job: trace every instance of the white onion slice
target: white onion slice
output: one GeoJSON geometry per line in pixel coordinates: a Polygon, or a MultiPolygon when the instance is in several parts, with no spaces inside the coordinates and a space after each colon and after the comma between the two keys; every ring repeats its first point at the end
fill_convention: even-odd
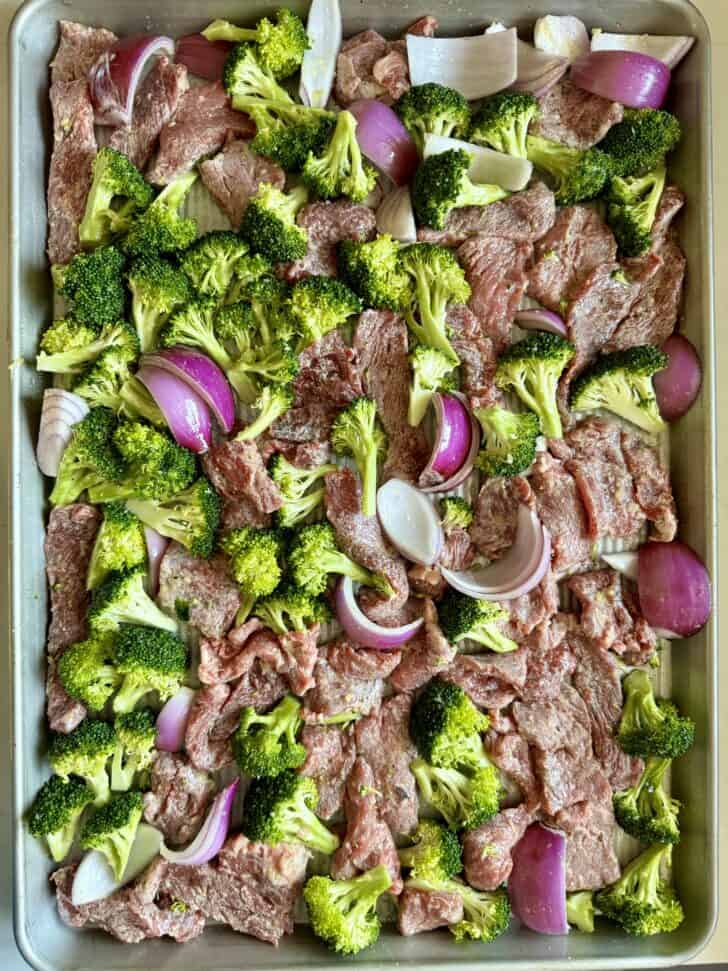
{"type": "Polygon", "coordinates": [[[299,91],[302,102],[306,105],[316,108],[326,108],[332,88],[336,65],[337,57],[342,41],[342,21],[339,0],[312,0],[308,15],[307,32],[311,45],[304,55],[302,65],[299,91]]]}
{"type": "Polygon", "coordinates": [[[177,752],[183,747],[187,721],[197,692],[188,687],[181,687],[177,693],[164,704],[157,717],[156,725],[157,735],[155,744],[157,749],[170,752],[177,752]]]}
{"type": "Polygon", "coordinates": [[[569,66],[569,62],[567,58],[542,51],[523,41],[519,40],[517,45],[518,67],[518,75],[516,81],[513,85],[513,89],[532,93],[537,97],[541,97],[562,78],[569,66]]]}
{"type": "Polygon", "coordinates": [[[584,24],[579,18],[569,15],[547,15],[537,19],[534,28],[534,46],[539,50],[563,57],[571,61],[589,52],[590,42],[588,33],[584,24]]]}
{"type": "Polygon", "coordinates": [[[430,38],[408,34],[406,40],[412,85],[434,82],[453,88],[469,100],[480,98],[507,88],[515,82],[518,74],[517,33],[515,27],[494,33],[487,33],[472,37],[454,38],[430,38]]]}
{"type": "Polygon", "coordinates": [[[420,490],[401,480],[391,479],[377,490],[377,512],[380,523],[390,542],[407,560],[425,566],[431,566],[438,561],[443,545],[443,533],[439,518],[432,504],[420,490]]]}
{"type": "Polygon", "coordinates": [[[562,318],[554,312],[540,308],[527,308],[517,312],[514,317],[516,324],[524,330],[538,330],[550,332],[566,338],[568,334],[568,329],[562,318]]]}
{"type": "Polygon", "coordinates": [[[57,475],[62,455],[73,433],[73,426],[87,414],[89,409],[85,401],[78,396],[62,389],[52,388],[44,390],[36,454],[39,468],[44,475],[53,477],[57,475]]]}
{"type": "Polygon", "coordinates": [[[155,530],[147,525],[143,526],[147,551],[148,565],[147,580],[150,596],[155,597],[158,591],[160,566],[162,559],[170,541],[168,538],[162,536],[155,530]]]}
{"type": "Polygon", "coordinates": [[[216,856],[224,844],[228,833],[233,802],[241,779],[237,778],[218,794],[212,804],[201,828],[194,840],[183,850],[170,850],[163,844],[160,850],[160,855],[170,862],[180,865],[197,865],[208,862],[216,856]]]}
{"type": "Polygon", "coordinates": [[[108,50],[102,53],[88,72],[89,89],[94,109],[94,121],[99,125],[118,126],[131,124],[134,98],[146,65],[151,57],[162,54],[174,57],[175,44],[171,37],[140,34],[121,38],[108,50]]]}
{"type": "Polygon", "coordinates": [[[693,46],[696,38],[687,36],[680,36],[641,34],[619,34],[606,32],[597,27],[592,30],[591,51],[618,50],[642,53],[662,61],[672,69],[683,59],[693,46]]]}
{"type": "Polygon", "coordinates": [[[532,176],[533,164],[526,159],[501,153],[483,146],[445,136],[426,134],[424,142],[424,158],[451,150],[465,150],[471,159],[468,175],[474,182],[498,185],[510,191],[519,191],[525,188],[532,176]]]}
{"type": "Polygon", "coordinates": [[[409,187],[408,185],[393,188],[384,196],[376,212],[376,222],[378,233],[387,234],[400,242],[405,243],[415,242],[417,238],[417,232],[409,187]]]}
{"type": "Polygon", "coordinates": [[[358,644],[369,648],[381,650],[390,650],[398,647],[410,640],[423,623],[422,617],[402,627],[383,627],[373,622],[363,613],[356,600],[352,577],[342,576],[337,586],[335,600],[337,617],[347,635],[358,644]]]}
{"type": "Polygon", "coordinates": [[[611,553],[601,553],[600,558],[606,562],[611,568],[634,582],[638,581],[638,569],[639,555],[637,551],[627,551],[629,552],[611,553]]]}
{"type": "Polygon", "coordinates": [[[162,835],[160,831],[145,823],[140,823],[137,829],[127,864],[121,879],[117,880],[105,856],[99,850],[92,850],[86,853],[78,867],[74,876],[71,893],[72,906],[79,907],[106,898],[144,871],[159,853],[162,843],[162,835]]]}

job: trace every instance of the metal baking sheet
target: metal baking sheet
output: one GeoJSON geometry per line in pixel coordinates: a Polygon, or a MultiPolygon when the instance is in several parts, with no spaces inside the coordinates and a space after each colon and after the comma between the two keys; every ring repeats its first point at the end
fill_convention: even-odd
{"type": "MultiPolygon", "coordinates": [[[[14,869],[16,941],[29,964],[44,971],[120,971],[164,966],[172,971],[219,970],[246,967],[262,971],[301,968],[325,970],[342,965],[302,926],[277,949],[219,927],[210,927],[201,938],[183,946],[164,940],[127,947],[100,933],[71,931],[60,922],[46,878],[51,868],[42,847],[25,832],[21,816],[48,771],[44,764],[44,643],[46,623],[46,592],[42,544],[47,491],[33,457],[44,380],[32,368],[38,336],[53,311],[45,248],[46,229],[45,188],[51,136],[47,67],[57,42],[57,20],[66,19],[112,28],[119,34],[146,31],[178,36],[198,30],[214,16],[252,22],[273,6],[261,0],[219,0],[202,5],[190,0],[151,5],[143,0],[30,0],[18,11],[11,33],[11,353],[12,413],[11,493],[12,655],[13,660],[15,853],[14,869]]],[[[590,25],[618,31],[694,35],[698,41],[674,75],[670,107],[681,119],[685,135],[670,170],[689,198],[678,227],[689,262],[682,331],[696,344],[704,362],[704,384],[699,402],[670,434],[671,471],[681,519],[681,536],[701,553],[716,580],[716,499],[710,71],[710,35],[703,17],[687,0],[563,0],[555,6],[544,0],[423,0],[395,5],[381,0],[342,0],[345,36],[371,26],[392,37],[425,12],[438,17],[441,35],[474,32],[495,19],[526,30],[540,14],[573,13],[590,25]]],[[[548,969],[650,968],[686,962],[703,948],[713,930],[717,913],[717,621],[712,622],[689,642],[673,644],[661,683],[696,720],[698,731],[694,750],[675,764],[673,792],[685,801],[682,842],[674,852],[674,877],[687,914],[677,933],[639,940],[604,926],[596,934],[549,938],[516,927],[492,944],[457,944],[444,932],[404,939],[387,927],[376,947],[353,959],[358,965],[384,969],[392,966],[525,971],[548,969]]],[[[294,1],[289,5],[305,14],[306,5],[294,1]]]]}

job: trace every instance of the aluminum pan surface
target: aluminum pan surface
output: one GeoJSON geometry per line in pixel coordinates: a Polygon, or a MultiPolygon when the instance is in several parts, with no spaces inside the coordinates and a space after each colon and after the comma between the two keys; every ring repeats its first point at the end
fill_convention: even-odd
{"type": "MultiPolygon", "coordinates": [[[[341,965],[302,927],[277,950],[221,928],[209,928],[200,940],[180,947],[169,941],[125,947],[100,934],[72,932],[60,923],[45,879],[50,867],[41,847],[23,831],[21,815],[46,773],[40,753],[44,730],[42,666],[46,619],[46,598],[42,546],[45,486],[33,459],[43,382],[31,367],[19,366],[12,370],[12,514],[11,518],[14,751],[16,938],[31,966],[56,971],[139,969],[160,966],[187,971],[201,968],[326,969],[341,965]]],[[[684,838],[675,853],[675,877],[688,917],[677,933],[640,941],[606,929],[593,935],[547,938],[517,929],[490,945],[455,945],[444,932],[407,939],[387,930],[376,947],[353,960],[361,966],[384,969],[394,964],[468,971],[477,967],[527,969],[570,966],[575,969],[654,967],[685,962],[706,944],[717,914],[716,793],[717,681],[716,620],[705,631],[672,651],[673,696],[697,719],[698,737],[693,751],[678,763],[673,782],[677,797],[685,793],[684,838]]],[[[706,369],[700,402],[677,426],[671,438],[673,480],[681,517],[681,535],[703,555],[716,580],[716,513],[710,113],[710,37],[703,18],[687,0],[610,0],[609,6],[585,0],[561,0],[557,12],[579,15],[590,25],[626,32],[694,34],[698,42],[675,76],[672,106],[681,119],[686,137],[671,166],[677,182],[687,191],[688,201],[680,233],[690,264],[682,329],[698,347],[706,369]]],[[[177,36],[197,30],[212,16],[240,19],[242,5],[228,0],[206,4],[209,16],[190,0],[162,5],[153,16],[143,0],[32,0],[19,10],[11,36],[11,359],[33,360],[39,330],[49,318],[51,297],[44,249],[46,229],[44,197],[50,127],[47,93],[47,65],[56,43],[56,21],[67,18],[107,26],[121,33],[145,30],[177,36]]],[[[443,34],[469,33],[494,18],[523,27],[556,8],[543,0],[502,0],[485,5],[444,0],[400,5],[342,0],[346,34],[373,26],[392,36],[425,12],[438,16],[443,34]]],[[[252,21],[271,8],[270,2],[245,2],[245,19],[252,21]]],[[[306,5],[290,3],[303,12],[306,5]]]]}

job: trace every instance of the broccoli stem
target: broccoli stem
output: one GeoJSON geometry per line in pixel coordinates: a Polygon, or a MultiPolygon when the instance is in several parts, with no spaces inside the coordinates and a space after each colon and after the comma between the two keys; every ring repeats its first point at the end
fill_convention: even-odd
{"type": "Polygon", "coordinates": [[[112,706],[114,713],[121,714],[127,713],[133,710],[141,699],[152,690],[150,686],[144,683],[140,684],[134,679],[127,675],[113,700],[112,706]]]}
{"type": "Polygon", "coordinates": [[[103,806],[109,801],[110,795],[110,790],[109,777],[104,764],[92,775],[85,777],[96,794],[92,805],[97,808],[103,806]]]}
{"type": "Polygon", "coordinates": [[[364,457],[364,462],[362,482],[362,509],[363,515],[368,517],[376,515],[376,503],[378,468],[378,450],[373,444],[367,451],[364,457]]]}
{"type": "Polygon", "coordinates": [[[252,405],[259,395],[259,391],[254,381],[247,372],[244,362],[239,362],[227,371],[227,378],[235,391],[240,401],[248,405],[252,405]]]}
{"type": "Polygon", "coordinates": [[[243,593],[241,590],[240,595],[240,606],[236,615],[235,627],[238,627],[245,623],[256,601],[257,597],[254,595],[243,593]]]}
{"type": "Polygon", "coordinates": [[[45,835],[45,838],[52,857],[55,862],[61,862],[69,853],[75,837],[78,819],[77,813],[67,824],[56,831],[45,835]]]}
{"type": "Polygon", "coordinates": [[[328,855],[333,854],[340,844],[339,838],[324,825],[315,814],[301,799],[287,809],[283,826],[292,836],[312,849],[328,855]]]}

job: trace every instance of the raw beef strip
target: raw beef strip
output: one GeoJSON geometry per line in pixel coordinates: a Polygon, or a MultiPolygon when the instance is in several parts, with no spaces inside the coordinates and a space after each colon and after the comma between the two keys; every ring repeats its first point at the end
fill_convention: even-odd
{"type": "Polygon", "coordinates": [[[117,890],[108,897],[78,907],[73,905],[71,898],[73,883],[78,864],[63,867],[52,873],[50,878],[55,887],[59,915],[64,924],[75,929],[88,928],[100,929],[125,943],[138,943],[145,940],[169,936],[181,943],[191,940],[203,933],[205,926],[204,915],[197,910],[190,909],[181,912],[171,906],[173,901],[168,898],[161,904],[155,903],[162,871],[166,865],[160,858],[155,862],[133,883],[117,890]]]}
{"type": "MultiPolygon", "coordinates": [[[[461,392],[467,396],[472,409],[486,407],[500,403],[502,397],[499,389],[495,386],[495,373],[497,361],[496,349],[493,340],[483,334],[480,321],[468,306],[454,303],[447,308],[447,325],[451,332],[451,344],[460,361],[461,371],[461,392]]],[[[427,479],[421,475],[420,486],[441,483],[442,477],[427,479]]],[[[428,473],[432,477],[438,473],[428,473]]]]}
{"type": "Polygon", "coordinates": [[[192,555],[180,543],[172,542],[166,551],[160,565],[158,603],[171,615],[187,621],[205,637],[220,638],[230,629],[240,604],[239,588],[230,575],[227,559],[219,555],[207,560],[192,555]]]}
{"type": "Polygon", "coordinates": [[[284,935],[293,933],[295,906],[305,878],[308,852],[303,844],[282,842],[275,845],[251,842],[241,833],[228,838],[217,857],[209,863],[198,865],[169,864],[160,860],[161,877],[160,890],[174,899],[183,901],[191,911],[202,913],[207,920],[224,924],[236,931],[276,945],[284,935]]]}
{"type": "Polygon", "coordinates": [[[533,820],[533,813],[524,803],[516,807],[503,810],[487,822],[478,827],[467,832],[463,840],[463,856],[466,880],[476,890],[493,891],[508,880],[513,866],[511,852],[533,820]]]}
{"type": "Polygon", "coordinates": [[[291,692],[298,696],[304,695],[314,684],[313,673],[318,657],[317,643],[320,630],[320,624],[314,624],[311,628],[301,631],[292,631],[278,636],[279,646],[284,659],[284,663],[281,670],[285,675],[289,683],[291,692]]]}
{"type": "Polygon", "coordinates": [[[378,865],[386,866],[393,881],[388,892],[397,896],[402,890],[399,860],[392,833],[380,815],[375,787],[376,781],[370,766],[363,758],[357,757],[346,783],[344,799],[344,808],[347,824],[346,833],[339,847],[332,858],[331,875],[334,879],[349,879],[378,865]]]}
{"type": "Polygon", "coordinates": [[[553,192],[542,182],[537,182],[530,188],[487,206],[472,206],[453,209],[449,215],[443,230],[424,228],[418,229],[418,240],[437,243],[448,246],[458,246],[470,236],[478,234],[490,237],[501,237],[518,242],[533,242],[539,239],[551,228],[556,214],[556,210],[553,192]]]}
{"type": "Polygon", "coordinates": [[[575,290],[588,275],[602,263],[614,263],[617,253],[617,244],[611,231],[594,208],[584,205],[576,205],[560,209],[551,230],[534,245],[535,264],[529,274],[528,295],[553,311],[563,313],[565,301],[570,301],[575,290]]]}
{"type": "Polygon", "coordinates": [[[500,477],[486,479],[480,490],[475,504],[473,521],[470,527],[470,536],[476,551],[489,560],[496,560],[512,546],[516,535],[518,509],[521,503],[532,506],[534,499],[528,480],[520,476],[508,478],[500,477]]]}
{"type": "Polygon", "coordinates": [[[521,649],[514,652],[499,655],[491,652],[475,655],[457,655],[451,666],[440,673],[441,678],[459,685],[477,706],[488,708],[503,708],[517,697],[526,680],[527,672],[528,652],[521,649]]]}
{"type": "Polygon", "coordinates": [[[172,63],[163,55],[157,61],[141,83],[135,96],[131,126],[117,128],[110,137],[109,145],[127,156],[138,169],[144,170],[155,148],[160,132],[175,114],[180,100],[189,87],[186,65],[172,63]]]}
{"type": "Polygon", "coordinates": [[[442,551],[438,562],[441,566],[454,571],[460,571],[468,568],[472,563],[475,556],[475,551],[467,528],[457,526],[444,528],[444,541],[442,551]]]}
{"type": "Polygon", "coordinates": [[[200,647],[201,655],[198,676],[203,683],[217,683],[230,681],[251,674],[256,662],[285,679],[292,693],[302,696],[313,684],[313,671],[318,657],[317,640],[320,628],[318,624],[307,630],[278,635],[267,629],[260,630],[260,623],[254,618],[242,626],[231,631],[227,638],[216,640],[203,640],[200,647]]]}
{"type": "Polygon", "coordinates": [[[636,433],[622,431],[622,447],[628,468],[633,478],[636,500],[652,525],[651,538],[658,541],[669,542],[673,540],[677,532],[677,513],[668,471],[661,462],[657,448],[648,444],[636,433]]]}
{"type": "Polygon", "coordinates": [[[548,571],[546,575],[539,585],[527,593],[508,601],[503,601],[502,605],[509,611],[509,619],[503,630],[505,635],[518,643],[523,642],[539,624],[548,620],[557,612],[559,605],[559,595],[558,586],[552,572],[548,571]]]}
{"type": "Polygon", "coordinates": [[[439,25],[437,20],[434,16],[426,15],[416,21],[408,27],[405,33],[405,39],[407,34],[418,36],[433,37],[439,25]]]}
{"type": "Polygon", "coordinates": [[[422,686],[450,664],[458,653],[456,647],[450,645],[442,633],[437,621],[437,614],[432,601],[426,599],[424,611],[424,625],[402,649],[402,660],[391,676],[390,682],[396,691],[413,691],[422,686]]]}
{"type": "Polygon", "coordinates": [[[604,137],[612,126],[622,121],[624,112],[623,105],[593,94],[576,86],[572,81],[564,79],[551,88],[540,100],[540,115],[530,126],[529,132],[573,148],[586,149],[592,147],[604,137]]]}
{"type": "Polygon", "coordinates": [[[277,164],[254,153],[244,139],[233,139],[213,158],[202,162],[199,167],[201,179],[231,223],[234,229],[239,229],[244,214],[250,200],[256,193],[261,184],[266,183],[282,189],[285,183],[285,173],[277,164]]]}
{"type": "Polygon", "coordinates": [[[319,795],[319,800],[316,810],[317,815],[323,819],[328,820],[342,809],[345,783],[356,757],[356,746],[351,728],[342,729],[335,725],[304,725],[300,740],[307,752],[306,759],[298,770],[301,774],[315,779],[319,795]]]}
{"type": "Polygon", "coordinates": [[[534,493],[538,512],[543,524],[550,531],[552,548],[552,571],[559,576],[587,565],[592,560],[593,544],[589,537],[586,517],[575,480],[566,470],[562,463],[546,452],[541,452],[537,456],[530,479],[530,483],[534,493]]]}
{"type": "Polygon", "coordinates": [[[427,567],[419,565],[413,565],[408,571],[408,577],[411,593],[415,596],[433,599],[438,599],[446,591],[447,585],[438,567],[427,567]]]}
{"type": "Polygon", "coordinates": [[[620,865],[614,849],[615,837],[618,832],[613,813],[611,793],[608,787],[601,797],[575,804],[558,812],[553,820],[554,825],[566,833],[566,892],[582,890],[597,890],[617,880],[620,874],[620,865]]]}
{"type": "MultiPolygon", "coordinates": [[[[251,668],[245,675],[232,685],[232,689],[220,712],[220,717],[213,726],[211,732],[211,742],[215,744],[229,739],[238,728],[242,711],[245,707],[253,706],[263,710],[271,707],[289,692],[289,683],[287,678],[265,662],[262,656],[256,656],[251,668]]],[[[263,631],[256,636],[255,651],[260,651],[262,647],[273,646],[270,639],[262,640],[263,631]]]]}
{"type": "Polygon", "coordinates": [[[290,282],[312,275],[337,276],[337,246],[342,240],[371,241],[376,234],[376,214],[367,206],[342,199],[335,201],[320,201],[303,206],[297,217],[297,223],[308,232],[308,249],[303,259],[279,265],[279,273],[290,282]]]}
{"type": "Polygon", "coordinates": [[[242,500],[253,505],[259,513],[268,514],[280,508],[283,504],[280,491],[265,469],[257,444],[253,441],[238,441],[232,439],[215,446],[202,457],[203,469],[217,492],[226,500],[237,502],[242,500]]]}
{"type": "Polygon", "coordinates": [[[375,400],[380,420],[388,437],[388,450],[383,472],[385,478],[397,477],[412,482],[416,482],[429,457],[430,449],[421,426],[413,430],[408,421],[410,371],[408,357],[408,334],[406,324],[400,316],[385,310],[367,310],[360,316],[354,339],[354,346],[357,352],[367,394],[375,400]]]}
{"type": "Polygon", "coordinates": [[[192,767],[185,755],[160,751],[153,764],[151,774],[151,790],[144,794],[144,820],[161,830],[167,845],[180,845],[189,843],[197,834],[205,818],[207,808],[215,795],[216,789],[214,782],[207,774],[192,767]]]}
{"type": "Polygon", "coordinates": [[[463,919],[463,905],[461,895],[455,892],[439,891],[429,891],[414,889],[405,889],[398,899],[398,910],[397,925],[399,933],[404,936],[410,936],[423,932],[458,923],[463,919]]]}
{"type": "Polygon", "coordinates": [[[674,185],[667,185],[664,189],[657,210],[651,232],[652,238],[656,242],[664,238],[670,229],[672,222],[683,207],[686,201],[685,193],[678,187],[674,185]]]}
{"type": "Polygon", "coordinates": [[[231,108],[228,97],[220,81],[192,87],[182,97],[173,119],[164,126],[159,135],[159,151],[150,171],[146,174],[149,181],[157,185],[167,185],[192,168],[199,159],[222,148],[229,134],[250,137],[254,134],[254,125],[248,116],[231,108]]]}
{"type": "Polygon", "coordinates": [[[83,216],[92,176],[92,166],[97,150],[93,119],[93,112],[86,79],[75,81],[56,81],[51,85],[50,96],[53,118],[53,148],[50,162],[47,195],[48,235],[47,251],[50,264],[66,264],[80,249],[78,229],[83,216]]]}
{"type": "Polygon", "coordinates": [[[487,751],[490,758],[500,770],[510,777],[520,788],[526,807],[534,812],[540,804],[540,789],[533,770],[529,745],[526,740],[515,732],[510,732],[505,734],[494,734],[487,741],[487,751]]]}
{"type": "Polygon", "coordinates": [[[385,56],[376,61],[372,68],[372,78],[384,89],[385,95],[384,102],[397,101],[410,88],[406,43],[402,41],[394,41],[389,44],[389,49],[385,56]]]}
{"type": "Polygon", "coordinates": [[[567,634],[571,626],[571,619],[568,615],[558,614],[549,621],[541,623],[526,640],[524,645],[528,650],[528,664],[526,681],[520,692],[520,699],[525,702],[554,699],[560,694],[564,681],[572,675],[576,665],[576,659],[570,648],[567,634]]]}
{"type": "Polygon", "coordinates": [[[576,353],[562,381],[567,377],[572,378],[589,363],[596,354],[611,338],[620,323],[627,315],[640,292],[640,283],[626,281],[618,263],[600,263],[576,288],[566,316],[570,342],[576,346],[576,353]]]}
{"type": "MultiPolygon", "coordinates": [[[[215,684],[226,683],[238,679],[250,669],[256,655],[245,649],[254,634],[263,629],[263,623],[254,617],[245,623],[232,629],[227,636],[214,639],[203,639],[200,643],[200,660],[198,668],[198,678],[204,684],[215,684]]],[[[266,642],[270,642],[270,650],[277,651],[277,640],[273,632],[266,632],[265,637],[266,642]]]]}
{"type": "Polygon", "coordinates": [[[644,664],[654,652],[656,645],[656,636],[639,611],[639,602],[636,593],[632,594],[626,589],[626,581],[614,570],[607,569],[578,575],[570,578],[567,583],[568,588],[576,597],[581,607],[581,624],[585,635],[603,650],[611,650],[620,655],[624,655],[628,664],[644,664]]]}
{"type": "Polygon", "coordinates": [[[409,767],[412,760],[416,758],[417,751],[409,736],[409,721],[412,698],[406,694],[399,694],[383,702],[380,708],[356,723],[355,730],[357,754],[367,761],[373,772],[380,816],[394,834],[409,834],[416,827],[418,819],[418,800],[415,779],[409,767]]]}
{"type": "MultiPolygon", "coordinates": [[[[377,706],[383,695],[384,679],[392,671],[386,669],[363,671],[360,665],[367,661],[377,662],[369,657],[357,659],[353,657],[354,648],[345,641],[334,642],[322,647],[314,671],[314,686],[306,693],[302,714],[305,721],[314,724],[323,722],[329,718],[349,712],[368,714],[377,706]],[[336,657],[340,653],[345,656],[336,657]]],[[[362,649],[366,655],[378,653],[362,649]]]]}
{"type": "Polygon", "coordinates": [[[340,106],[347,107],[355,101],[366,98],[379,98],[391,104],[409,89],[409,77],[406,48],[396,42],[389,42],[374,30],[367,30],[346,40],[341,47],[337,59],[334,97],[340,106]]]}
{"type": "Polygon", "coordinates": [[[242,497],[234,500],[223,497],[220,526],[223,531],[250,526],[257,528],[266,528],[270,526],[272,521],[271,514],[261,512],[251,499],[242,497]]]}
{"type": "Polygon", "coordinates": [[[298,443],[276,438],[260,438],[259,445],[263,461],[266,466],[273,454],[282,454],[291,464],[304,469],[314,469],[330,461],[331,455],[330,447],[327,441],[298,443]]]}
{"type": "Polygon", "coordinates": [[[47,659],[46,684],[46,713],[50,730],[66,734],[70,732],[80,724],[86,716],[87,711],[84,705],[70,696],[65,689],[58,675],[57,668],[58,656],[54,657],[49,655],[47,659]]]}
{"type": "Polygon", "coordinates": [[[397,650],[381,651],[360,646],[342,637],[326,645],[329,649],[329,662],[332,668],[344,677],[349,677],[354,679],[369,680],[379,678],[384,679],[388,677],[400,662],[401,652],[397,650]]]}
{"type": "Polygon", "coordinates": [[[56,54],[51,64],[51,83],[61,82],[86,81],[89,70],[102,54],[110,48],[117,40],[117,36],[105,28],[91,28],[78,23],[61,20],[59,24],[60,41],[56,54]]]}
{"type": "Polygon", "coordinates": [[[89,596],[86,589],[87,570],[101,518],[99,508],[83,503],[52,508],[46,532],[44,547],[48,587],[50,592],[50,608],[51,618],[48,630],[47,643],[48,655],[55,656],[60,650],[86,637],[86,614],[89,604],[89,596]]]}

